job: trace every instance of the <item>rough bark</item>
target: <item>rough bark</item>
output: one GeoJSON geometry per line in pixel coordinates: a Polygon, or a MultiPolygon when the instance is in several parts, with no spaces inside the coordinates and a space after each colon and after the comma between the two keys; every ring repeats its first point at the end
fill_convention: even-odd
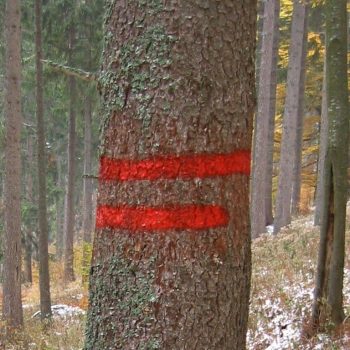
{"type": "Polygon", "coordinates": [[[295,161],[293,170],[292,191],[292,215],[295,215],[299,213],[300,198],[300,194],[302,181],[302,161],[303,139],[304,110],[305,83],[306,73],[306,66],[308,35],[308,16],[309,10],[308,6],[306,6],[304,18],[303,32],[304,34],[302,46],[302,54],[300,71],[299,92],[299,96],[297,118],[296,142],[295,149],[295,161]]]}
{"type": "Polygon", "coordinates": [[[19,0],[8,0],[6,3],[4,20],[5,44],[5,80],[4,103],[5,129],[5,159],[4,196],[4,238],[3,242],[4,258],[4,275],[3,290],[2,311],[3,317],[9,327],[17,328],[23,325],[23,315],[21,295],[21,203],[20,199],[21,183],[21,149],[20,138],[22,118],[21,113],[21,24],[21,12],[19,0]]]}
{"type": "Polygon", "coordinates": [[[331,321],[336,325],[341,324],[344,318],[343,303],[343,289],[345,242],[345,232],[347,189],[347,174],[349,139],[349,108],[347,70],[347,17],[346,10],[347,2],[343,0],[329,0],[326,5],[326,88],[328,111],[328,142],[324,168],[325,186],[324,195],[325,199],[322,220],[317,275],[312,319],[315,329],[321,329],[325,322],[331,321]]]}
{"type": "Polygon", "coordinates": [[[323,216],[322,210],[324,201],[324,171],[325,167],[324,165],[326,154],[327,146],[328,124],[327,102],[326,83],[326,56],[324,59],[324,71],[322,91],[322,97],[321,116],[320,127],[319,146],[319,150],[317,172],[317,181],[315,201],[315,210],[314,225],[321,225],[321,219],[323,216]]]}
{"type": "Polygon", "coordinates": [[[281,144],[280,163],[274,225],[274,234],[277,234],[281,228],[291,223],[291,212],[293,179],[293,171],[296,159],[296,144],[297,138],[298,118],[300,95],[300,86],[303,49],[305,21],[307,2],[300,2],[300,0],[294,0],[291,35],[291,40],[289,54],[289,60],[287,78],[287,84],[285,106],[283,120],[283,128],[281,144]]]}
{"type": "Polygon", "coordinates": [[[253,174],[251,203],[252,227],[252,237],[255,238],[260,234],[266,231],[266,221],[271,214],[267,212],[272,208],[267,202],[267,188],[271,189],[272,194],[272,155],[275,113],[276,95],[276,76],[278,49],[278,40],[279,14],[280,4],[278,0],[268,0],[265,4],[263,31],[262,54],[261,61],[259,89],[257,114],[255,119],[254,142],[254,157],[253,174]],[[272,137],[272,142],[268,139],[272,137]]]}
{"type": "MultiPolygon", "coordinates": [[[[68,79],[70,102],[68,133],[68,172],[65,205],[65,210],[64,251],[64,278],[66,282],[71,282],[75,280],[73,267],[74,253],[74,238],[75,216],[75,161],[76,163],[75,155],[76,129],[75,131],[76,117],[76,82],[74,77],[70,76],[68,79]]],[[[73,26],[72,26],[69,33],[70,61],[72,60],[72,52],[75,42],[75,31],[73,26]]]]}
{"type": "Polygon", "coordinates": [[[43,69],[41,60],[42,58],[42,31],[41,27],[42,15],[42,0],[35,0],[35,23],[36,31],[35,36],[36,58],[36,102],[37,130],[38,176],[38,206],[39,252],[39,279],[41,320],[51,317],[51,306],[50,287],[49,270],[48,247],[48,224],[47,220],[46,189],[46,163],[45,140],[45,133],[43,99],[43,69]]]}
{"type": "MultiPolygon", "coordinates": [[[[107,11],[104,58],[100,80],[106,118],[103,139],[99,189],[97,223],[90,283],[90,305],[87,326],[85,349],[221,349],[240,350],[245,349],[250,278],[249,189],[249,160],[254,102],[254,63],[256,7],[255,1],[151,1],[110,2],[107,11]],[[225,157],[243,149],[247,173],[191,177],[209,157],[225,157]],[[155,210],[173,212],[178,216],[186,215],[185,209],[197,208],[199,212],[205,208],[210,211],[217,205],[227,213],[227,222],[213,226],[205,226],[215,218],[210,215],[201,221],[198,212],[187,221],[175,220],[169,215],[164,221],[148,214],[155,210]],[[114,216],[103,216],[104,205],[136,216],[134,221],[121,217],[123,223],[104,227],[104,220],[119,220],[114,216]],[[103,180],[114,167],[104,166],[108,160],[117,164],[115,176],[120,166],[126,170],[124,181],[103,180]],[[191,223],[206,227],[202,229],[190,229],[191,223]]],[[[217,168],[208,166],[202,172],[215,172],[217,168]]]]}

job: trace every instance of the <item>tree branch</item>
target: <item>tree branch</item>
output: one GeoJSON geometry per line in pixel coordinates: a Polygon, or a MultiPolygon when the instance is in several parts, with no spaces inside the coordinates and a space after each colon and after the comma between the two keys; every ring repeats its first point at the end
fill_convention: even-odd
{"type": "Polygon", "coordinates": [[[68,76],[72,76],[77,78],[81,80],[90,82],[99,80],[98,79],[98,75],[94,73],[90,72],[87,72],[78,68],[71,67],[48,60],[42,60],[43,63],[49,66],[54,70],[58,72],[62,73],[68,76]]]}

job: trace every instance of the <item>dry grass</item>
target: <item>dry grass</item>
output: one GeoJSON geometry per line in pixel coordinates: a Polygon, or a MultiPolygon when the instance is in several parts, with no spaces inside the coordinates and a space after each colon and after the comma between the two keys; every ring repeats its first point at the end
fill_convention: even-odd
{"type": "MultiPolygon", "coordinates": [[[[319,228],[313,226],[312,216],[297,218],[289,227],[282,230],[280,235],[276,238],[266,235],[256,240],[253,244],[253,266],[250,321],[248,338],[249,348],[254,350],[265,349],[273,350],[292,349],[306,350],[311,349],[327,350],[344,349],[350,349],[350,327],[348,322],[341,327],[332,330],[331,334],[322,334],[310,339],[305,339],[303,335],[303,329],[308,322],[311,312],[318,247],[319,228]]],[[[350,256],[347,256],[344,294],[346,310],[346,314],[350,315],[350,256]]],[[[350,237],[347,233],[347,251],[349,251],[350,243],[350,237]]]]}

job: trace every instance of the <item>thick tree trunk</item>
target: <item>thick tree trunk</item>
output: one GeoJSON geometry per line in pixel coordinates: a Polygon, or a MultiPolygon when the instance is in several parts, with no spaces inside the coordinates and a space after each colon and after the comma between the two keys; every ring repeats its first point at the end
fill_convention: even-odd
{"type": "Polygon", "coordinates": [[[91,176],[92,172],[92,132],[91,128],[92,116],[92,109],[91,100],[88,95],[85,102],[84,124],[85,128],[84,139],[84,174],[85,176],[83,180],[83,201],[84,199],[83,208],[83,240],[84,244],[83,249],[83,257],[82,262],[83,266],[83,283],[87,282],[87,276],[84,272],[88,270],[88,266],[90,262],[91,251],[90,247],[92,239],[93,225],[93,185],[91,176]]]}
{"type": "Polygon", "coordinates": [[[281,228],[287,225],[291,222],[291,210],[294,168],[296,160],[296,147],[298,123],[298,119],[300,95],[300,83],[302,75],[301,73],[303,50],[305,19],[308,4],[299,0],[294,0],[291,35],[291,41],[289,53],[289,61],[287,77],[287,87],[283,123],[283,127],[278,185],[274,225],[274,234],[277,234],[281,228]]]}
{"type": "Polygon", "coordinates": [[[331,320],[335,325],[339,325],[344,320],[343,301],[344,257],[345,253],[345,228],[347,192],[347,175],[349,140],[349,108],[347,70],[347,14],[346,10],[347,2],[343,0],[328,0],[326,10],[326,75],[327,79],[326,84],[328,112],[328,145],[326,154],[324,175],[325,187],[324,196],[325,200],[322,219],[318,266],[312,319],[315,329],[322,327],[324,322],[331,320]]]}
{"type": "Polygon", "coordinates": [[[20,199],[21,195],[21,146],[20,139],[22,118],[21,113],[21,10],[20,0],[7,0],[6,5],[4,18],[5,22],[4,30],[5,34],[5,92],[4,105],[5,127],[5,167],[4,190],[4,222],[5,226],[3,243],[4,261],[4,275],[3,290],[2,311],[3,317],[9,327],[17,328],[23,325],[23,315],[21,295],[21,203],[20,199]]]}
{"type": "Polygon", "coordinates": [[[279,14],[280,4],[278,0],[268,0],[265,4],[263,31],[262,53],[261,62],[258,103],[258,109],[255,121],[254,142],[254,159],[252,189],[251,205],[252,225],[252,237],[255,238],[266,230],[266,218],[270,219],[266,212],[272,207],[267,202],[266,197],[267,193],[266,189],[271,187],[272,193],[272,154],[271,149],[274,143],[269,141],[269,136],[273,141],[276,97],[276,71],[277,67],[279,14]]]}
{"type": "Polygon", "coordinates": [[[239,350],[245,349],[250,283],[249,180],[252,119],[254,111],[254,63],[256,7],[255,1],[242,0],[213,2],[189,0],[168,2],[154,1],[110,2],[105,30],[106,40],[100,86],[104,101],[105,122],[99,180],[99,194],[90,288],[90,302],[85,349],[206,349],[239,350]]]}
{"type": "Polygon", "coordinates": [[[322,100],[320,129],[319,144],[319,150],[317,172],[317,181],[315,201],[315,210],[314,225],[321,225],[321,219],[323,216],[322,210],[324,202],[324,188],[325,190],[324,180],[325,160],[327,147],[328,127],[328,112],[326,86],[326,57],[324,57],[324,73],[322,91],[322,100]]]}
{"type": "Polygon", "coordinates": [[[39,278],[41,319],[43,320],[51,316],[51,308],[50,285],[49,272],[48,249],[48,224],[47,220],[46,189],[46,165],[45,142],[44,112],[43,103],[43,79],[42,56],[42,32],[41,28],[42,14],[42,0],[35,0],[35,21],[36,31],[35,35],[36,57],[36,105],[37,109],[36,113],[37,117],[37,132],[38,166],[38,217],[39,221],[38,225],[39,231],[39,278]]]}
{"type": "MultiPolygon", "coordinates": [[[[75,280],[73,267],[74,253],[74,237],[75,209],[74,194],[75,184],[74,186],[75,178],[75,151],[76,133],[75,129],[76,119],[76,83],[75,78],[70,76],[68,79],[69,83],[70,105],[69,118],[68,151],[68,174],[65,207],[65,219],[64,242],[65,240],[64,249],[64,278],[66,282],[71,282],[75,280]]],[[[70,31],[70,47],[71,53],[74,46],[75,40],[75,32],[73,26],[70,31]]]]}
{"type": "Polygon", "coordinates": [[[298,109],[297,118],[297,122],[295,160],[293,172],[292,193],[292,215],[295,215],[299,213],[300,200],[300,196],[302,180],[302,161],[303,139],[304,110],[305,83],[306,73],[306,61],[308,49],[307,50],[308,38],[308,13],[309,11],[308,6],[306,6],[303,29],[304,36],[303,40],[301,64],[300,72],[298,109]]]}

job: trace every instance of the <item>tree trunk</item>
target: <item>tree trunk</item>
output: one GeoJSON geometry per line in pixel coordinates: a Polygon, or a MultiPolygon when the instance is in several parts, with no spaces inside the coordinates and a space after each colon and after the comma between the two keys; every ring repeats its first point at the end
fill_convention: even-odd
{"type": "Polygon", "coordinates": [[[262,233],[266,231],[266,227],[267,211],[270,207],[265,199],[267,194],[266,187],[270,188],[269,183],[271,183],[271,191],[272,191],[272,154],[273,142],[269,142],[269,137],[273,137],[276,97],[276,71],[277,67],[279,14],[280,4],[278,0],[268,0],[265,4],[263,31],[262,54],[261,61],[258,103],[258,109],[255,121],[255,127],[254,136],[255,140],[252,190],[251,207],[252,221],[252,237],[256,238],[262,233]]]}
{"type": "Polygon", "coordinates": [[[305,81],[306,75],[306,61],[308,49],[307,47],[308,41],[308,6],[306,6],[303,29],[304,36],[303,40],[301,64],[300,71],[298,111],[297,116],[296,146],[296,151],[294,167],[293,171],[292,200],[292,214],[295,215],[299,213],[300,199],[300,195],[302,180],[302,161],[303,139],[304,110],[305,81]]]}
{"type": "Polygon", "coordinates": [[[347,189],[347,175],[349,140],[349,108],[347,70],[347,14],[346,10],[347,2],[343,0],[329,0],[326,5],[326,88],[328,111],[328,143],[325,161],[324,180],[325,184],[324,197],[325,198],[322,221],[317,274],[312,320],[316,330],[320,328],[330,320],[336,325],[341,324],[344,318],[343,303],[343,288],[345,241],[345,232],[347,189]]]}
{"type": "Polygon", "coordinates": [[[6,5],[4,18],[5,22],[4,28],[5,36],[5,80],[4,103],[5,129],[5,167],[4,190],[4,243],[3,249],[4,253],[4,273],[3,292],[2,311],[3,317],[9,327],[17,328],[23,326],[23,315],[21,295],[21,203],[20,199],[21,195],[21,146],[20,139],[22,118],[21,113],[21,2],[18,0],[7,0],[6,5]]]}
{"type": "Polygon", "coordinates": [[[42,56],[42,31],[41,27],[42,15],[42,0],[35,0],[35,21],[36,31],[35,35],[36,57],[36,105],[37,109],[36,113],[37,117],[37,132],[38,166],[38,195],[39,243],[39,276],[41,320],[51,317],[51,308],[50,285],[49,272],[48,249],[48,231],[47,212],[46,197],[47,193],[46,188],[46,166],[45,143],[45,130],[44,119],[43,96],[43,79],[42,56]]]}
{"type": "Polygon", "coordinates": [[[264,34],[263,29],[264,22],[265,2],[264,0],[258,0],[257,3],[257,35],[256,52],[255,56],[256,56],[255,62],[256,78],[256,89],[257,95],[259,92],[259,86],[260,78],[259,80],[260,75],[261,59],[264,54],[262,47],[263,38],[264,34]]]}
{"type": "Polygon", "coordinates": [[[24,261],[24,265],[23,282],[25,283],[32,284],[33,281],[32,276],[32,234],[29,228],[25,233],[24,250],[25,248],[24,261]]]}
{"type": "Polygon", "coordinates": [[[327,147],[328,125],[327,101],[326,84],[326,57],[324,57],[324,72],[323,77],[322,96],[322,100],[320,129],[319,146],[319,150],[317,172],[317,181],[315,201],[315,212],[314,225],[321,225],[321,219],[323,216],[322,210],[324,202],[324,188],[325,190],[324,181],[324,172],[325,168],[324,164],[325,160],[327,147]]]}
{"type": "Polygon", "coordinates": [[[88,270],[88,266],[90,262],[90,250],[89,248],[91,244],[93,227],[93,185],[91,176],[92,172],[92,132],[91,128],[92,116],[92,111],[91,100],[89,96],[86,99],[85,104],[84,123],[85,127],[84,140],[84,174],[85,176],[83,180],[83,198],[84,202],[83,207],[83,240],[84,244],[83,249],[83,257],[82,262],[83,266],[83,283],[87,282],[87,276],[84,272],[88,270]]]}
{"type": "MultiPolygon", "coordinates": [[[[64,240],[64,218],[65,200],[65,196],[62,197],[59,191],[56,196],[56,255],[59,261],[63,257],[64,240]]],[[[56,186],[60,189],[64,189],[64,180],[62,172],[62,159],[60,155],[57,155],[57,160],[56,164],[57,168],[57,182],[56,186]]]]}
{"type": "Polygon", "coordinates": [[[249,177],[252,121],[254,110],[254,64],[256,4],[253,0],[217,1],[166,1],[110,2],[105,29],[106,40],[100,85],[106,117],[99,177],[99,193],[90,287],[90,306],[87,325],[85,349],[207,349],[240,350],[245,348],[250,284],[249,177]]]}
{"type": "Polygon", "coordinates": [[[300,0],[294,0],[294,4],[292,20],[291,39],[289,54],[289,61],[287,77],[287,85],[283,124],[283,130],[282,137],[279,176],[274,225],[274,234],[277,234],[281,228],[287,225],[291,222],[292,189],[293,183],[293,171],[296,160],[296,148],[298,121],[300,94],[300,87],[303,50],[305,19],[308,3],[300,2],[300,0]]]}
{"type": "MultiPolygon", "coordinates": [[[[76,118],[76,114],[75,110],[76,106],[76,82],[74,77],[70,76],[68,79],[69,83],[70,106],[69,117],[68,152],[68,174],[66,195],[65,208],[65,225],[64,238],[65,242],[64,247],[64,278],[66,282],[71,282],[75,280],[73,267],[74,253],[73,245],[74,247],[74,239],[75,207],[74,203],[75,161],[76,163],[75,154],[75,145],[76,133],[75,128],[76,118]]],[[[72,27],[69,34],[70,48],[70,64],[72,60],[72,52],[75,41],[75,29],[72,27]]]]}
{"type": "Polygon", "coordinates": [[[270,115],[268,131],[267,150],[266,170],[265,191],[265,216],[266,220],[265,222],[266,226],[273,224],[273,201],[272,197],[273,189],[273,165],[274,145],[275,123],[276,101],[277,73],[278,56],[279,42],[279,28],[280,4],[278,1],[278,5],[275,8],[274,19],[275,17],[274,33],[273,52],[274,52],[272,64],[273,69],[271,71],[271,83],[270,87],[271,91],[270,98],[270,115]]]}
{"type": "MultiPolygon", "coordinates": [[[[25,255],[24,253],[23,279],[23,283],[32,283],[32,249],[33,251],[32,242],[33,238],[32,236],[32,232],[34,228],[31,222],[27,224],[26,229],[24,233],[24,247],[25,255]]],[[[33,143],[31,135],[27,135],[27,155],[25,171],[26,170],[25,176],[26,178],[26,199],[29,204],[34,206],[33,189],[33,185],[32,166],[34,161],[33,148],[33,143]]]]}

